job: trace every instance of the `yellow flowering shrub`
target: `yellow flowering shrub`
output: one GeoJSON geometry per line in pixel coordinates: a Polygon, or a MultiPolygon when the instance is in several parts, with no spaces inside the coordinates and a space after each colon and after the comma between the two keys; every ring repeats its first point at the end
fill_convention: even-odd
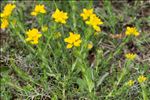
{"type": "Polygon", "coordinates": [[[63,24],[66,24],[66,20],[68,19],[67,13],[64,12],[59,10],[60,9],[56,9],[56,11],[52,14],[52,18],[54,18],[56,22],[59,22],[63,24]]]}
{"type": "Polygon", "coordinates": [[[2,72],[1,76],[2,84],[2,100],[8,100],[15,97],[18,100],[22,98],[26,99],[31,98],[38,100],[39,98],[48,100],[61,98],[63,100],[72,99],[72,98],[92,100],[111,100],[116,98],[116,100],[128,99],[132,99],[148,100],[149,94],[149,74],[148,76],[149,65],[146,57],[143,56],[147,54],[148,48],[147,41],[149,40],[148,36],[147,25],[148,20],[144,12],[147,7],[147,2],[143,3],[139,2],[132,3],[137,7],[132,7],[133,5],[125,2],[116,5],[117,1],[105,0],[54,0],[51,2],[46,2],[49,0],[32,0],[29,2],[23,1],[21,2],[13,0],[2,0],[2,5],[6,6],[1,10],[0,15],[1,33],[2,47],[0,50],[2,53],[2,72]],[[131,23],[136,25],[137,27],[121,27],[131,23]],[[139,12],[134,9],[138,7],[142,7],[139,12]],[[138,26],[143,31],[143,35],[138,30],[138,26]],[[101,25],[106,24],[103,28],[103,32],[101,32],[101,25]],[[16,4],[5,4],[8,2],[13,2],[16,4]],[[141,52],[141,54],[137,56],[136,51],[141,52]],[[128,22],[126,22],[126,18],[132,19],[128,22]],[[120,4],[124,7],[116,8],[120,4]],[[141,35],[137,40],[134,36],[138,36],[141,35]],[[127,9],[129,8],[134,8],[133,11],[127,9]],[[133,15],[142,15],[141,17],[133,15]],[[4,29],[8,27],[8,31],[4,29]],[[17,11],[14,14],[13,11],[17,11]],[[141,59],[135,59],[137,58],[143,58],[141,59]],[[139,18],[134,19],[135,17],[139,18]],[[23,93],[27,92],[27,94],[23,93]],[[125,52],[130,51],[132,52],[125,52]]]}
{"type": "Polygon", "coordinates": [[[128,36],[132,35],[137,36],[139,36],[140,33],[137,31],[136,27],[127,27],[125,34],[128,36]]]}
{"type": "Polygon", "coordinates": [[[34,9],[31,13],[32,16],[37,16],[37,14],[41,13],[45,14],[43,13],[46,13],[45,7],[42,3],[42,5],[38,4],[40,5],[36,5],[34,9]]]}
{"type": "Polygon", "coordinates": [[[125,57],[130,60],[134,60],[136,58],[136,54],[131,53],[127,53],[126,55],[125,53],[125,57]]]}
{"type": "Polygon", "coordinates": [[[43,35],[37,30],[39,29],[34,28],[26,32],[27,38],[26,39],[27,43],[28,41],[32,44],[38,44],[38,39],[43,35]]]}
{"type": "Polygon", "coordinates": [[[12,4],[7,4],[4,8],[3,12],[0,14],[0,15],[2,18],[6,18],[10,16],[14,8],[16,8],[16,5],[12,4]]]}
{"type": "Polygon", "coordinates": [[[138,82],[141,83],[145,82],[147,79],[145,76],[141,75],[138,77],[138,82]]]}
{"type": "Polygon", "coordinates": [[[68,43],[67,46],[67,48],[72,48],[74,46],[78,47],[78,45],[79,47],[82,41],[80,38],[80,34],[75,34],[71,32],[70,31],[70,36],[69,37],[64,39],[64,41],[68,43]]]}

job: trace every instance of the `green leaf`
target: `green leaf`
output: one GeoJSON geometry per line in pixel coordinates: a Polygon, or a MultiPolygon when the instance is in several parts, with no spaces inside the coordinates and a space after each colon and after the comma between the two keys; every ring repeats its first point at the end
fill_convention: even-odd
{"type": "Polygon", "coordinates": [[[106,73],[101,77],[100,78],[98,82],[97,83],[97,87],[102,84],[102,83],[109,74],[108,72],[106,73]]]}
{"type": "Polygon", "coordinates": [[[80,89],[82,90],[80,91],[83,91],[87,89],[87,86],[85,80],[79,78],[78,80],[77,78],[77,84],[78,84],[80,89]]]}

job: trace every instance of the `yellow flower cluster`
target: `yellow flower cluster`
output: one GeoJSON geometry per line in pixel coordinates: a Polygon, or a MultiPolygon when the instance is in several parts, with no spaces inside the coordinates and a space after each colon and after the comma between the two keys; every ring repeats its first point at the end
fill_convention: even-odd
{"type": "Polygon", "coordinates": [[[41,4],[37,5],[36,5],[34,9],[35,10],[31,12],[32,17],[33,16],[37,16],[37,14],[41,13],[45,14],[43,13],[47,13],[46,12],[44,5],[39,5],[41,4]]]}
{"type": "Polygon", "coordinates": [[[128,36],[132,35],[137,36],[139,36],[139,32],[137,31],[136,27],[127,27],[125,34],[128,36]]]}
{"type": "Polygon", "coordinates": [[[133,80],[129,80],[127,83],[128,86],[133,86],[134,85],[134,81],[133,80]]]}
{"type": "Polygon", "coordinates": [[[4,29],[8,27],[9,23],[8,22],[8,18],[11,14],[13,10],[16,6],[17,5],[11,4],[7,4],[4,8],[3,12],[1,14],[0,12],[1,22],[1,29],[4,29]]]}
{"type": "Polygon", "coordinates": [[[130,60],[134,60],[136,58],[136,54],[131,53],[127,53],[126,55],[125,53],[125,57],[130,60]]]}
{"type": "Polygon", "coordinates": [[[3,18],[6,18],[10,16],[13,10],[16,6],[17,5],[11,4],[7,4],[4,8],[4,9],[0,16],[3,18]]]}
{"type": "Polygon", "coordinates": [[[138,82],[141,83],[145,82],[147,79],[145,76],[141,75],[138,77],[138,82]]]}
{"type": "Polygon", "coordinates": [[[78,45],[79,47],[82,41],[80,38],[80,34],[75,34],[71,32],[70,31],[70,36],[69,37],[64,39],[64,41],[68,43],[67,46],[68,49],[73,47],[74,46],[78,47],[78,45]]]}
{"type": "Polygon", "coordinates": [[[100,25],[104,24],[103,23],[101,19],[96,16],[97,15],[93,13],[93,9],[83,9],[83,13],[80,14],[81,18],[82,16],[84,21],[85,19],[85,23],[92,26],[94,29],[95,30],[98,32],[102,31],[101,30],[99,26],[100,25]]]}
{"type": "MultiPolygon", "coordinates": [[[[139,83],[142,83],[146,81],[147,79],[148,78],[142,75],[140,75],[137,80],[138,80],[139,83]]],[[[128,86],[133,86],[135,82],[134,80],[129,80],[127,83],[128,86]]]]}
{"type": "Polygon", "coordinates": [[[38,40],[42,35],[43,34],[39,33],[38,29],[34,28],[33,29],[26,32],[26,33],[28,37],[27,36],[26,41],[30,41],[31,44],[38,44],[38,40]]]}
{"type": "Polygon", "coordinates": [[[56,22],[59,22],[63,24],[66,24],[66,20],[68,19],[67,13],[64,12],[59,10],[60,9],[56,9],[56,11],[52,14],[52,18],[54,18],[56,22]]]}

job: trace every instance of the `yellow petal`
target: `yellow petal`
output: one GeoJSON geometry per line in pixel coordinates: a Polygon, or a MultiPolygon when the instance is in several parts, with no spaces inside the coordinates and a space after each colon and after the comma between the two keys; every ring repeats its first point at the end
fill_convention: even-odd
{"type": "Polygon", "coordinates": [[[61,21],[62,24],[66,24],[66,21],[64,20],[61,21]]]}
{"type": "Polygon", "coordinates": [[[67,49],[73,48],[71,47],[74,45],[70,44],[67,44],[67,49]]]}
{"type": "Polygon", "coordinates": [[[31,41],[31,44],[38,44],[38,40],[33,40],[35,41],[31,41]]]}
{"type": "Polygon", "coordinates": [[[30,38],[26,38],[25,41],[29,41],[33,39],[30,38]]]}
{"type": "Polygon", "coordinates": [[[3,29],[7,28],[9,24],[7,19],[1,19],[2,23],[1,21],[1,29],[3,29]]]}
{"type": "Polygon", "coordinates": [[[71,32],[69,32],[69,33],[71,37],[75,35],[71,32]]]}
{"type": "Polygon", "coordinates": [[[80,43],[83,41],[79,40],[75,42],[74,41],[74,46],[80,46],[80,43]]]}
{"type": "Polygon", "coordinates": [[[139,32],[135,32],[134,34],[135,36],[139,36],[139,32]]]}
{"type": "Polygon", "coordinates": [[[99,26],[93,26],[94,29],[98,32],[102,31],[101,30],[99,26]]]}
{"type": "Polygon", "coordinates": [[[90,21],[86,21],[85,23],[89,25],[91,24],[90,21]]]}
{"type": "Polygon", "coordinates": [[[64,40],[65,42],[69,42],[69,38],[65,38],[64,40]]]}
{"type": "Polygon", "coordinates": [[[4,17],[4,14],[2,13],[0,13],[0,17],[4,17]]]}
{"type": "Polygon", "coordinates": [[[37,16],[37,12],[31,12],[32,17],[33,16],[37,16]]]}

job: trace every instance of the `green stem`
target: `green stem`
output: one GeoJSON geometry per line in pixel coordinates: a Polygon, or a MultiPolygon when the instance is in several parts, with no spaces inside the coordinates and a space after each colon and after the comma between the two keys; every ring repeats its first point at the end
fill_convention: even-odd
{"type": "Polygon", "coordinates": [[[128,61],[125,63],[124,69],[123,67],[123,71],[120,76],[116,84],[114,84],[112,91],[106,96],[106,100],[108,100],[109,96],[110,98],[114,92],[115,91],[116,91],[118,86],[122,80],[128,72],[129,66],[131,63],[132,62],[128,61]]]}
{"type": "Polygon", "coordinates": [[[116,50],[113,55],[114,56],[118,54],[122,49],[127,42],[129,41],[129,37],[125,38],[121,44],[120,44],[118,48],[116,48],[116,50]]]}
{"type": "Polygon", "coordinates": [[[70,1],[70,5],[72,8],[72,13],[71,13],[73,21],[73,27],[74,31],[78,32],[76,25],[77,27],[76,19],[76,15],[75,17],[76,13],[76,9],[77,11],[76,6],[76,1],[70,1]]]}
{"type": "Polygon", "coordinates": [[[143,100],[148,100],[146,89],[145,83],[144,85],[142,82],[141,86],[142,90],[143,100]]]}

